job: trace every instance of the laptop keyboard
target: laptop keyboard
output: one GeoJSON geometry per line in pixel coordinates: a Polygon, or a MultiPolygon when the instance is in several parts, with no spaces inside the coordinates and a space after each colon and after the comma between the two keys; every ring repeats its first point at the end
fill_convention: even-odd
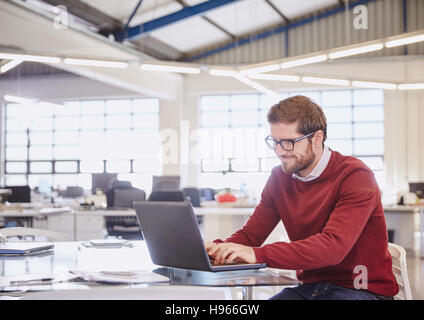
{"type": "Polygon", "coordinates": [[[238,265],[242,265],[247,263],[239,262],[226,263],[218,264],[214,264],[214,260],[213,258],[209,258],[210,262],[213,268],[214,267],[223,266],[238,265]]]}

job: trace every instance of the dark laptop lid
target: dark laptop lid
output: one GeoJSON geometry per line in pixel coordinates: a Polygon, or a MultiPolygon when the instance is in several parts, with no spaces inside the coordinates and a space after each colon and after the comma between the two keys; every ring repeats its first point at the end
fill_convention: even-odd
{"type": "Polygon", "coordinates": [[[209,270],[210,266],[209,261],[191,204],[187,201],[181,202],[148,202],[135,202],[135,208],[138,220],[152,260],[154,264],[170,267],[198,270],[209,270]]]}

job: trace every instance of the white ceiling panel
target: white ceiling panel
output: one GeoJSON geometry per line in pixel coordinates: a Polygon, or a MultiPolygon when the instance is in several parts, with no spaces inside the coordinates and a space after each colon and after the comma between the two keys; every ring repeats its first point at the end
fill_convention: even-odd
{"type": "MultiPolygon", "coordinates": [[[[133,18],[131,25],[139,24],[179,10],[183,7],[180,4],[174,0],[143,0],[136,14],[133,18]]],[[[127,0],[123,1],[111,0],[80,0],[83,2],[103,12],[108,15],[125,23],[126,22],[137,5],[139,0],[127,0]]]]}
{"type": "Polygon", "coordinates": [[[227,35],[204,20],[200,17],[194,17],[159,29],[150,33],[151,36],[173,47],[182,52],[186,52],[197,49],[216,42],[228,40],[229,38],[227,35]]]}
{"type": "MultiPolygon", "coordinates": [[[[238,36],[276,24],[282,22],[282,18],[263,0],[244,0],[212,10],[206,14],[206,16],[232,34],[238,36]]],[[[195,5],[204,1],[199,0],[185,0],[190,5],[195,5]]]]}
{"type": "Polygon", "coordinates": [[[334,5],[338,4],[338,0],[279,0],[270,0],[288,19],[293,19],[306,14],[312,13],[315,11],[334,5]]]}

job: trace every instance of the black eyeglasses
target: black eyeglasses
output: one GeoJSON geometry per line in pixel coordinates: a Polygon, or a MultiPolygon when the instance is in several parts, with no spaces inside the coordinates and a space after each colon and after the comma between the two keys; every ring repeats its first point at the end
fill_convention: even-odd
{"type": "Polygon", "coordinates": [[[276,150],[278,143],[284,150],[288,151],[292,151],[294,148],[295,143],[299,141],[314,135],[315,131],[306,135],[296,139],[282,139],[278,141],[271,137],[270,135],[265,138],[265,141],[269,148],[270,148],[275,151],[276,150]]]}

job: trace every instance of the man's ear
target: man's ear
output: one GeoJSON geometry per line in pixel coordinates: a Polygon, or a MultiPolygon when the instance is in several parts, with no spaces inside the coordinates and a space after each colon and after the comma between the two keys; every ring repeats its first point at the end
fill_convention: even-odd
{"type": "Polygon", "coordinates": [[[319,146],[322,145],[324,137],[324,134],[322,130],[318,130],[318,132],[317,130],[313,137],[313,143],[315,146],[319,146]]]}

